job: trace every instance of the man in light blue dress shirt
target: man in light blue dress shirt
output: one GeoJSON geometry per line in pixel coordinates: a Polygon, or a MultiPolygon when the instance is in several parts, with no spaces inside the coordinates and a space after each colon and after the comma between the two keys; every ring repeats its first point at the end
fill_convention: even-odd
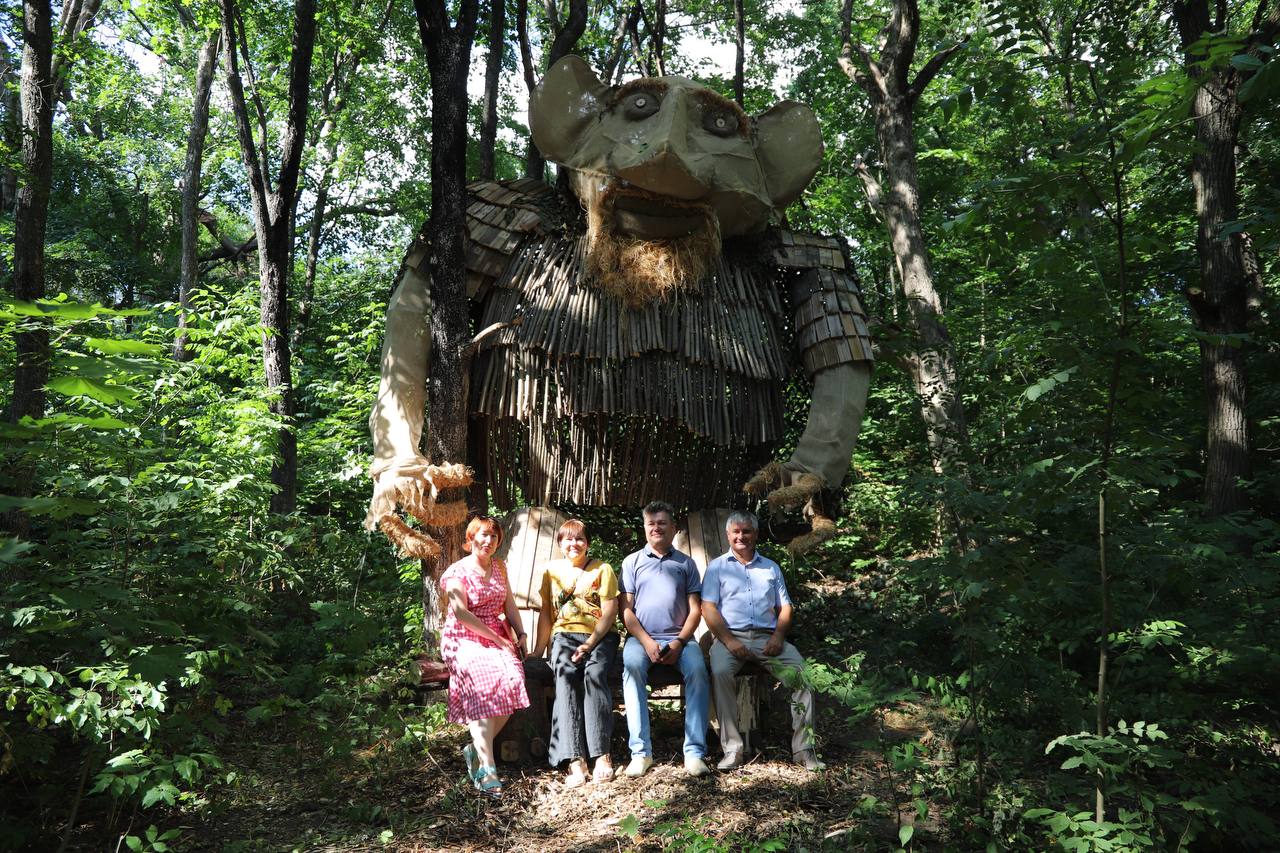
{"type": "Polygon", "coordinates": [[[731,550],[710,562],[702,582],[702,617],[717,640],[710,652],[712,691],[720,722],[720,738],[724,756],[717,766],[722,770],[732,770],[744,761],[744,742],[738,725],[735,675],[749,661],[759,662],[779,677],[790,669],[786,681],[797,684],[792,697],[793,736],[792,743],[793,760],[812,771],[825,768],[814,752],[814,704],[812,691],[799,677],[806,661],[786,638],[792,620],[792,605],[779,564],[755,552],[759,523],[752,513],[734,512],[725,523],[731,550]]]}

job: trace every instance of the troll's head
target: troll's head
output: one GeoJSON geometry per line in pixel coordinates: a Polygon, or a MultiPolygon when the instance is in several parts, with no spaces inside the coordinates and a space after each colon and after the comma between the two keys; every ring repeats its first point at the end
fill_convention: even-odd
{"type": "Polygon", "coordinates": [[[695,286],[719,251],[721,238],[756,233],[767,227],[771,215],[799,197],[821,163],[822,141],[816,118],[808,106],[785,100],[758,116],[749,118],[736,104],[704,86],[679,76],[637,79],[618,87],[605,86],[580,57],[568,56],[552,67],[530,98],[530,124],[534,140],[545,157],[572,170],[573,188],[587,210],[589,231],[588,272],[600,286],[635,304],[659,297],[680,286],[695,286]]]}

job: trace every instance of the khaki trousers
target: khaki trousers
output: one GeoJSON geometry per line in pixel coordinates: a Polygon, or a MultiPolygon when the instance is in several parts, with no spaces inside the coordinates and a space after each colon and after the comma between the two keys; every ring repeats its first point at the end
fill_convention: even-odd
{"type": "MultiPolygon", "coordinates": [[[[720,727],[720,740],[724,754],[742,756],[744,744],[737,717],[737,689],[735,677],[745,662],[733,656],[721,642],[715,641],[710,650],[712,691],[720,727]]],[[[798,676],[805,664],[804,659],[791,642],[785,642],[781,653],[775,657],[765,657],[762,651],[774,632],[765,629],[730,632],[755,655],[756,660],[767,668],[781,681],[781,672],[792,670],[798,676]]],[[[814,748],[813,730],[815,717],[813,691],[802,682],[792,694],[791,703],[793,730],[791,747],[793,754],[814,748]]]]}

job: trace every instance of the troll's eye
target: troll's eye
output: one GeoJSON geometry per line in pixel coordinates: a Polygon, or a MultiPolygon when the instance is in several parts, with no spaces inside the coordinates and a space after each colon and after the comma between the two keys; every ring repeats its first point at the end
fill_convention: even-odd
{"type": "Polygon", "coordinates": [[[704,114],[703,125],[706,130],[717,136],[727,137],[736,133],[739,128],[738,116],[730,110],[711,110],[704,114]]]}
{"type": "Polygon", "coordinates": [[[649,117],[658,111],[660,104],[660,98],[652,92],[646,91],[637,91],[624,98],[622,106],[624,114],[629,120],[640,120],[649,117]]]}

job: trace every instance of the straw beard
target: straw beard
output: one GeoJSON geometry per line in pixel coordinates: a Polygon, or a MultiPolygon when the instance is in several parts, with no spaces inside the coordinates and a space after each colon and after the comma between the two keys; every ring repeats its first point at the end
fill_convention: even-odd
{"type": "Polygon", "coordinates": [[[596,180],[578,180],[579,197],[586,209],[588,223],[585,265],[588,278],[598,287],[634,308],[665,299],[678,290],[696,291],[711,262],[721,252],[721,240],[717,218],[709,204],[682,202],[632,187],[622,187],[612,181],[602,189],[596,180]],[[615,226],[613,202],[622,194],[652,200],[672,208],[682,208],[703,215],[703,225],[689,235],[666,240],[644,239],[620,233],[615,226]]]}

